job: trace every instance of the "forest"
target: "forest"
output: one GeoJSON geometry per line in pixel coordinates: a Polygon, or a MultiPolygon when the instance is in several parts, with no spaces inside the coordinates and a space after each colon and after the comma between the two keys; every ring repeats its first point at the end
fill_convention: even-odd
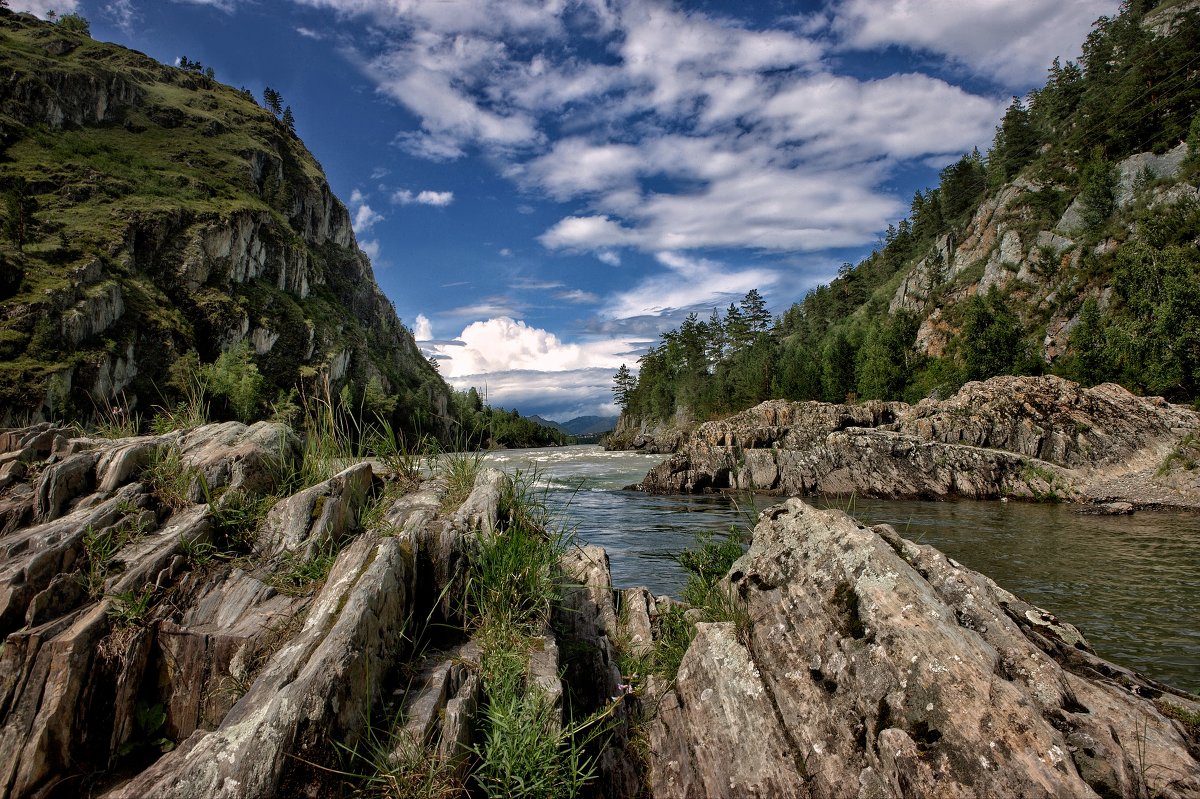
{"type": "Polygon", "coordinates": [[[1163,36],[1145,18],[1163,3],[1127,3],[1116,16],[1099,19],[1085,42],[1079,62],[1052,63],[1044,86],[1010,103],[987,153],[970,152],[940,171],[938,186],[913,194],[909,217],[889,226],[875,250],[857,265],[843,264],[834,280],[816,288],[774,320],[758,290],[705,320],[694,313],[641,356],[637,375],[624,364],[614,377],[614,397],[629,420],[664,421],[679,417],[701,421],[724,416],[771,398],[836,402],[877,399],[910,401],[949,395],[966,382],[1003,374],[1053,373],[1090,385],[1112,381],[1140,394],[1159,394],[1179,403],[1200,399],[1200,210],[1195,185],[1200,169],[1200,12],[1177,15],[1163,36]],[[1047,302],[996,289],[976,291],[983,264],[951,277],[943,260],[944,241],[958,241],[982,202],[1020,179],[1024,231],[1049,230],[1076,197],[1083,226],[1075,235],[1077,266],[1066,267],[1045,253],[1033,269],[1056,273],[1056,282],[1072,289],[1052,299],[1074,319],[1067,352],[1049,361],[1042,351],[1047,302]],[[1184,190],[1150,203],[1167,182],[1152,173],[1137,176],[1134,202],[1123,208],[1117,203],[1118,162],[1137,152],[1164,152],[1186,141],[1187,153],[1177,181],[1184,190]],[[925,262],[924,311],[888,310],[898,284],[920,262],[925,262]],[[921,324],[936,308],[951,337],[937,356],[920,351],[916,341],[921,324]]]}

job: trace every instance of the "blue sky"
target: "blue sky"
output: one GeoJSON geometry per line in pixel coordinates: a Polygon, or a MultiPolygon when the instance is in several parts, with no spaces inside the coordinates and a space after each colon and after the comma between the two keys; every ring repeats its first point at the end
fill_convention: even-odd
{"type": "Polygon", "coordinates": [[[1052,57],[1074,58],[1093,20],[1117,10],[1116,0],[857,0],[670,3],[642,0],[9,0],[13,9],[84,13],[96,38],[121,43],[169,63],[184,55],[216,70],[218,80],[255,92],[272,85],[294,109],[298,132],[324,166],[332,187],[350,209],[360,244],[373,259],[377,280],[452,385],[484,389],[491,403],[561,420],[611,411],[611,376],[692,310],[705,317],[757,287],[777,314],[870,250],[888,224],[905,216],[913,190],[936,184],[938,169],[975,145],[985,149],[1010,98],[1041,84],[1052,57]]]}

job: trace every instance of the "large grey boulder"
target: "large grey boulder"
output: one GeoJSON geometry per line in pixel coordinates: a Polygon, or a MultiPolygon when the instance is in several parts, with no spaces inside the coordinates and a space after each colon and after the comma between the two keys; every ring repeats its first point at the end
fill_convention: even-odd
{"type": "Polygon", "coordinates": [[[1183,727],[1159,710],[1169,704],[1195,713],[1196,702],[1096,658],[1074,628],[1029,605],[933,549],[904,540],[887,526],[868,529],[838,511],[817,511],[794,498],[763,513],[749,551],[730,569],[727,585],[744,605],[751,621],[740,631],[732,625],[701,625],[653,732],[652,774],[656,797],[777,796],[852,797],[1187,797],[1200,796],[1200,763],[1183,727]]]}

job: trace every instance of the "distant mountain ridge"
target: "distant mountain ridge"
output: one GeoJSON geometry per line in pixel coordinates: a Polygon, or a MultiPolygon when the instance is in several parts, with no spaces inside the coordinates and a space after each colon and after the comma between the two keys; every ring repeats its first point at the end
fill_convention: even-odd
{"type": "Polygon", "coordinates": [[[548,420],[536,415],[525,417],[544,426],[549,427],[570,435],[581,436],[588,436],[608,432],[615,428],[618,418],[614,416],[583,416],[573,418],[563,423],[548,420]]]}

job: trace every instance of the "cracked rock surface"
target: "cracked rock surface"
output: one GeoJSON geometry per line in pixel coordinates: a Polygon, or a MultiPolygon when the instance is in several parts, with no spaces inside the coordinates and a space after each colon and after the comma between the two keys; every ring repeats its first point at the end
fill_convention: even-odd
{"type": "Polygon", "coordinates": [[[1031,606],[932,548],[904,540],[886,525],[867,529],[839,511],[818,511],[794,498],[763,513],[749,551],[732,566],[726,584],[744,604],[751,621],[745,630],[730,624],[702,624],[682,663],[675,688],[662,699],[659,719],[650,726],[654,797],[779,796],[844,797],[1188,797],[1200,796],[1200,747],[1184,726],[1161,712],[1168,706],[1196,712],[1195,700],[1097,658],[1076,629],[1031,606]]]}

